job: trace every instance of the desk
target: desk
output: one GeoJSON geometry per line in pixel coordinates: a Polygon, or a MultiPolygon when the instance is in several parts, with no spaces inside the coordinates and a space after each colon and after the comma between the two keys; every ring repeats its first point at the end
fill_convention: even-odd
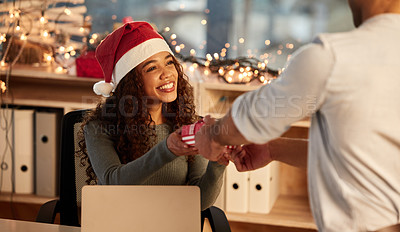
{"type": "Polygon", "coordinates": [[[82,228],[78,227],[67,226],[52,224],[42,223],[23,221],[18,220],[0,219],[0,231],[5,232],[59,232],[80,232],[82,228]]]}

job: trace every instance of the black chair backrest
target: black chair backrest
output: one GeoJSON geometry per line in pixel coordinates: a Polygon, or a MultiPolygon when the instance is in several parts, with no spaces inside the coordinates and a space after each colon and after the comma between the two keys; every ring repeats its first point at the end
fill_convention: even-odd
{"type": "Polygon", "coordinates": [[[80,165],[79,157],[76,157],[75,152],[78,149],[77,144],[77,134],[80,129],[81,122],[84,116],[89,110],[78,110],[67,113],[63,117],[61,131],[61,142],[60,183],[60,198],[59,202],[60,212],[60,225],[80,226],[80,214],[81,190],[85,183],[86,176],[85,172],[85,168],[80,165]]]}

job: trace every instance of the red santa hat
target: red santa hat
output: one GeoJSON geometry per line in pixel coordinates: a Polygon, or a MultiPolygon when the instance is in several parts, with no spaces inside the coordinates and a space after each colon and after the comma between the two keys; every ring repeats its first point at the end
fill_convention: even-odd
{"type": "Polygon", "coordinates": [[[110,94],[116,87],[122,78],[130,71],[148,58],[157,53],[164,51],[166,51],[172,54],[173,53],[166,42],[160,34],[159,35],[150,24],[146,22],[128,22],[111,33],[100,43],[96,50],[96,57],[102,69],[104,76],[104,81],[99,81],[93,86],[93,90],[97,95],[110,96],[110,94]]]}

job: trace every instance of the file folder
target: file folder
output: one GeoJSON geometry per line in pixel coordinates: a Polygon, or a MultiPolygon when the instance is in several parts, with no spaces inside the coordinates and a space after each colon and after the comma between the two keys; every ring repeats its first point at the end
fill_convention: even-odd
{"type": "Polygon", "coordinates": [[[12,121],[12,109],[0,109],[0,192],[12,192],[12,167],[13,169],[12,160],[12,142],[13,138],[12,121]]]}
{"type": "Polygon", "coordinates": [[[14,118],[13,122],[14,132],[14,155],[15,189],[15,193],[31,194],[34,193],[34,110],[30,110],[14,109],[14,118]]]}
{"type": "Polygon", "coordinates": [[[226,172],[226,212],[246,213],[248,210],[248,189],[249,185],[248,180],[248,172],[238,172],[234,164],[230,163],[227,167],[226,172]]]}
{"type": "Polygon", "coordinates": [[[265,167],[249,172],[249,212],[254,213],[260,213],[265,214],[269,213],[273,206],[279,194],[279,162],[273,161],[265,167]]]}
{"type": "Polygon", "coordinates": [[[58,153],[57,144],[58,140],[57,131],[57,116],[55,112],[36,112],[35,115],[35,165],[36,163],[35,171],[36,195],[50,197],[56,197],[58,193],[57,192],[58,180],[57,176],[58,164],[58,153]]]}

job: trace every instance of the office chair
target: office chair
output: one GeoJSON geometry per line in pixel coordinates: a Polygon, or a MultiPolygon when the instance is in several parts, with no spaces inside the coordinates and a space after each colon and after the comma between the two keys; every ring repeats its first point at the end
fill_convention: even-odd
{"type": "MultiPolygon", "coordinates": [[[[80,158],[75,156],[75,152],[78,148],[77,134],[80,129],[81,123],[85,114],[89,111],[87,110],[76,110],[63,115],[61,128],[60,161],[60,176],[59,180],[60,188],[60,195],[58,200],[54,200],[47,202],[41,206],[35,222],[54,223],[55,218],[58,213],[60,214],[60,225],[76,226],[80,226],[81,189],[86,183],[86,166],[82,167],[80,163],[80,158]]],[[[213,206],[201,212],[201,230],[203,230],[204,221],[207,217],[213,232],[231,232],[230,227],[224,212],[217,207],[213,206]]]]}

